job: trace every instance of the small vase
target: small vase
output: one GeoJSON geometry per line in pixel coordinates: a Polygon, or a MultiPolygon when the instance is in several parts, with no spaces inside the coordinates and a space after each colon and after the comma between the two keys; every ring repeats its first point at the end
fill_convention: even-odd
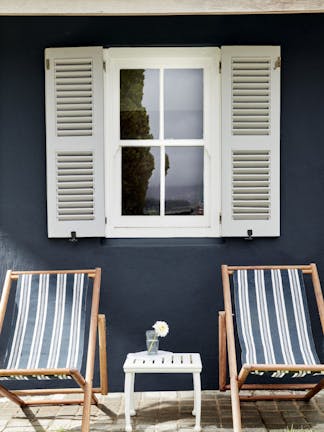
{"type": "Polygon", "coordinates": [[[158,354],[159,344],[159,340],[155,330],[147,330],[146,333],[146,338],[147,354],[150,355],[154,355],[158,354]]]}

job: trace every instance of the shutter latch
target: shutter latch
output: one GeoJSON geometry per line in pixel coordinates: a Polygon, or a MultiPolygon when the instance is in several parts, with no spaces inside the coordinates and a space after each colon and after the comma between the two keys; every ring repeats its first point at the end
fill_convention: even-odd
{"type": "Polygon", "coordinates": [[[247,237],[243,238],[246,240],[253,240],[252,234],[253,236],[253,231],[252,229],[248,229],[247,232],[247,237]]]}
{"type": "Polygon", "coordinates": [[[77,235],[76,236],[76,231],[72,231],[71,234],[71,238],[70,236],[69,241],[73,243],[78,242],[77,235]]]}
{"type": "Polygon", "coordinates": [[[281,68],[281,57],[277,57],[277,58],[274,65],[274,70],[278,69],[276,68],[281,68]]]}

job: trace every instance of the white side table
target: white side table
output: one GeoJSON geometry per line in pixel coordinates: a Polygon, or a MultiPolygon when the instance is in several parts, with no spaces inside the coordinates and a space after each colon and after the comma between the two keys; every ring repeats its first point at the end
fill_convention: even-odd
{"type": "Polygon", "coordinates": [[[202,367],[201,359],[199,353],[173,353],[161,351],[156,355],[148,355],[146,351],[136,353],[129,353],[123,366],[125,374],[125,385],[124,389],[125,395],[125,428],[126,432],[132,432],[131,417],[136,414],[134,407],[134,385],[136,373],[193,373],[194,401],[194,407],[192,414],[196,416],[195,426],[194,431],[201,432],[200,419],[201,421],[201,389],[200,374],[202,367]]]}

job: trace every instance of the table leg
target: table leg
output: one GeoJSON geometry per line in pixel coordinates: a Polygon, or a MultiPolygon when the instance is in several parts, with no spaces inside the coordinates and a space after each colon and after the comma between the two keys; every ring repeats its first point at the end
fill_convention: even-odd
{"type": "Polygon", "coordinates": [[[125,375],[124,395],[125,401],[125,431],[127,432],[131,432],[132,430],[130,413],[131,407],[132,387],[132,373],[127,372],[125,375]]]}
{"type": "Polygon", "coordinates": [[[196,417],[195,426],[194,430],[196,431],[194,432],[200,432],[201,430],[200,419],[201,421],[201,387],[200,374],[199,372],[195,372],[194,374],[193,372],[194,395],[194,408],[193,413],[196,417]]]}
{"type": "Polygon", "coordinates": [[[131,389],[130,406],[130,414],[131,416],[135,416],[136,414],[135,408],[134,391],[135,377],[135,373],[132,373],[131,376],[131,389]]]}

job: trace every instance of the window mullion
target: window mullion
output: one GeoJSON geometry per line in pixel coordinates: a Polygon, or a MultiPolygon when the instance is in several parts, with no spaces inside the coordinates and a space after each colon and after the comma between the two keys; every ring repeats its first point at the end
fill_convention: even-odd
{"type": "Polygon", "coordinates": [[[160,163],[161,168],[160,177],[160,215],[163,216],[165,215],[165,157],[164,134],[164,69],[161,68],[160,71],[160,139],[161,145],[160,158],[161,156],[160,163]]]}

